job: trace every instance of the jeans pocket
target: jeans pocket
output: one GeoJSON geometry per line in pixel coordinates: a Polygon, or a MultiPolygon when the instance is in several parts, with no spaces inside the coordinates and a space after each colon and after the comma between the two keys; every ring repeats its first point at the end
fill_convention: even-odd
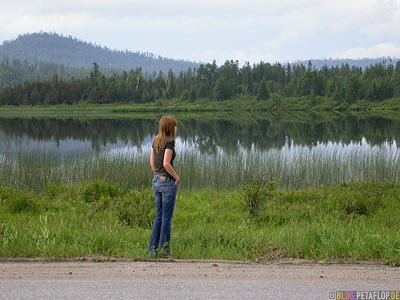
{"type": "Polygon", "coordinates": [[[172,194],[176,194],[177,193],[177,189],[178,187],[176,183],[175,185],[175,180],[172,180],[171,182],[170,189],[172,194]]]}
{"type": "Polygon", "coordinates": [[[177,186],[176,182],[174,178],[169,178],[168,181],[169,179],[168,184],[169,186],[174,187],[176,188],[177,186]]]}

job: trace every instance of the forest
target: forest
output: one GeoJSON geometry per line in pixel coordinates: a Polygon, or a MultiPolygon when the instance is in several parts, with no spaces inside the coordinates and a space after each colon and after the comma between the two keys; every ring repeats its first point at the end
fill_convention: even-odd
{"type": "Polygon", "coordinates": [[[173,59],[164,57],[148,52],[134,52],[126,50],[123,51],[106,47],[80,40],[71,36],[63,36],[62,34],[42,32],[20,35],[16,39],[9,41],[4,41],[0,46],[0,58],[7,57],[11,60],[16,59],[21,61],[25,60],[32,64],[38,62],[49,62],[68,67],[74,67],[90,69],[95,61],[101,68],[110,69],[121,69],[142,68],[143,72],[152,73],[161,70],[166,74],[170,68],[176,73],[187,69],[188,67],[193,68],[198,67],[199,63],[184,60],[173,59]]]}
{"type": "Polygon", "coordinates": [[[65,79],[56,74],[52,75],[51,79],[4,86],[0,87],[0,105],[20,105],[91,104],[117,103],[134,104],[156,102],[160,100],[179,99],[184,102],[193,102],[205,99],[218,102],[241,96],[241,101],[252,100],[264,101],[270,99],[276,102],[283,98],[292,97],[326,97],[327,101],[333,100],[338,103],[351,104],[361,99],[370,102],[375,102],[400,97],[400,61],[394,65],[383,61],[365,68],[343,64],[339,66],[324,66],[319,69],[315,68],[310,61],[307,65],[296,65],[276,63],[272,64],[262,62],[251,65],[247,63],[240,67],[238,61],[229,60],[219,67],[215,62],[202,64],[197,68],[189,68],[176,74],[170,69],[167,74],[160,71],[156,74],[150,75],[137,68],[110,75],[102,73],[97,63],[94,63],[89,75],[85,77],[65,79]]]}
{"type": "MultiPolygon", "coordinates": [[[[30,63],[26,60],[12,59],[8,57],[3,57],[0,63],[0,87],[8,85],[14,85],[27,82],[50,80],[56,74],[61,80],[70,80],[74,78],[87,78],[90,74],[91,70],[83,67],[67,67],[51,62],[38,62],[30,63]]],[[[103,74],[108,77],[114,74],[121,74],[123,70],[105,69],[100,69],[103,74]]]]}

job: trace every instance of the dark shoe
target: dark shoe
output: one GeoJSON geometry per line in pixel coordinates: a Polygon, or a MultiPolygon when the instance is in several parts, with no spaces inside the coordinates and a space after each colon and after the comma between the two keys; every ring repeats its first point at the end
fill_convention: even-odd
{"type": "Polygon", "coordinates": [[[148,254],[150,257],[151,258],[157,258],[159,257],[159,253],[158,253],[157,249],[152,250],[154,251],[149,251],[148,254]]]}

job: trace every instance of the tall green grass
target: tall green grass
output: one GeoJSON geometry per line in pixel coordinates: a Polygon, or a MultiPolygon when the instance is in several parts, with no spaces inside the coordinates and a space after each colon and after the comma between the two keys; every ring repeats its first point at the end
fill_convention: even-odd
{"type": "MultiPolygon", "coordinates": [[[[333,260],[371,260],[400,264],[400,236],[398,230],[400,223],[400,185],[391,183],[363,182],[297,190],[276,190],[269,185],[267,194],[262,194],[258,214],[251,215],[245,197],[251,186],[235,191],[200,190],[194,191],[178,191],[171,236],[171,250],[174,258],[221,259],[267,261],[283,258],[297,258],[333,260]]],[[[134,190],[101,181],[93,181],[72,185],[49,185],[40,193],[0,187],[0,257],[65,257],[102,255],[133,258],[146,258],[151,232],[151,225],[155,212],[154,201],[150,187],[134,190]]]]}
{"type": "MultiPolygon", "coordinates": [[[[177,171],[181,178],[181,189],[204,189],[231,190],[249,182],[251,178],[265,173],[272,178],[278,177],[280,181],[278,188],[283,189],[295,189],[309,187],[327,186],[352,181],[363,181],[368,180],[386,182],[400,182],[400,150],[394,145],[386,145],[379,147],[372,147],[361,145],[344,146],[329,144],[312,147],[294,146],[287,145],[281,149],[258,150],[254,149],[240,149],[232,153],[225,153],[221,151],[214,153],[203,154],[196,150],[192,151],[188,150],[178,151],[175,166],[177,171]]],[[[7,151],[0,156],[0,181],[2,185],[37,191],[41,190],[50,183],[71,184],[89,180],[100,179],[131,188],[137,188],[143,185],[147,186],[151,183],[152,174],[149,164],[149,150],[132,150],[124,148],[96,152],[83,150],[60,156],[57,152],[50,149],[32,150],[17,150],[7,151]]]]}

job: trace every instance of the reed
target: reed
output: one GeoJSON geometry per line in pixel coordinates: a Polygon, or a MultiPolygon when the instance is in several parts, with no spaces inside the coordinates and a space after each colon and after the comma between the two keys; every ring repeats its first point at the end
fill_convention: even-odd
{"type": "MultiPolygon", "coordinates": [[[[224,153],[221,149],[214,153],[203,154],[196,150],[184,150],[178,151],[175,166],[182,179],[181,188],[190,190],[201,189],[231,190],[249,182],[252,178],[264,173],[271,178],[279,178],[279,189],[296,189],[308,187],[328,186],[345,182],[370,180],[384,182],[400,182],[400,152],[396,145],[383,145],[379,147],[366,147],[362,145],[356,145],[344,146],[339,144],[317,145],[313,147],[297,146],[288,144],[281,149],[258,150],[254,149],[247,150],[241,149],[232,153],[224,153]]],[[[50,183],[69,184],[98,179],[103,179],[107,182],[114,183],[131,188],[137,188],[143,185],[148,187],[153,176],[148,162],[149,154],[147,149],[120,148],[103,151],[82,150],[77,152],[61,155],[51,149],[42,148],[34,150],[7,151],[0,156],[0,182],[4,185],[30,190],[40,191],[50,183]]]]}

